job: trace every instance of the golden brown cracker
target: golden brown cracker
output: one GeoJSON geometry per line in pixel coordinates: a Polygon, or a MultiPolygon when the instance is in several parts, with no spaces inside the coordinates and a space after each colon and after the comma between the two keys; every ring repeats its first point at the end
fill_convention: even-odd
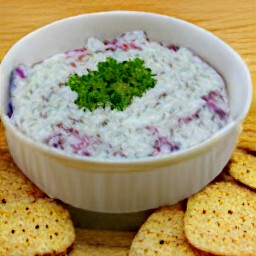
{"type": "Polygon", "coordinates": [[[0,201],[7,201],[11,200],[11,201],[24,199],[29,199],[29,197],[32,202],[36,198],[40,198],[46,195],[39,189],[30,181],[22,173],[14,163],[9,153],[6,152],[1,155],[0,168],[0,201]]]}
{"type": "Polygon", "coordinates": [[[10,256],[19,255],[33,256],[38,255],[57,256],[65,256],[71,249],[75,239],[75,234],[73,224],[66,209],[61,205],[49,198],[29,180],[25,176],[14,163],[8,152],[2,152],[0,164],[0,255],[10,256]]]}
{"type": "Polygon", "coordinates": [[[248,186],[254,189],[256,189],[256,156],[250,154],[240,149],[236,149],[231,159],[229,167],[229,172],[231,176],[235,179],[248,186]]]}
{"type": "Polygon", "coordinates": [[[184,219],[184,224],[185,234],[190,243],[197,248],[217,255],[249,256],[256,255],[256,238],[255,234],[256,226],[256,193],[245,187],[241,186],[234,182],[226,182],[222,181],[209,185],[198,193],[188,199],[187,208],[184,219]]]}
{"type": "Polygon", "coordinates": [[[242,148],[249,150],[254,151],[256,152],[256,131],[246,131],[248,132],[243,132],[240,136],[239,138],[238,145],[241,149],[242,148]]]}
{"type": "Polygon", "coordinates": [[[129,256],[145,256],[162,255],[160,256],[169,255],[175,256],[182,255],[192,255],[190,256],[199,255],[209,255],[199,251],[192,247],[187,241],[184,234],[183,223],[184,212],[179,205],[177,206],[163,207],[158,210],[151,215],[142,226],[136,235],[133,241],[129,252],[129,256]]]}
{"type": "Polygon", "coordinates": [[[245,149],[253,151],[256,151],[256,115],[255,110],[253,113],[253,108],[251,108],[250,112],[247,116],[243,123],[242,127],[242,131],[240,137],[239,136],[238,146],[245,149]]]}
{"type": "Polygon", "coordinates": [[[1,203],[0,206],[0,255],[10,256],[25,255],[27,256],[44,255],[52,256],[57,255],[66,255],[74,242],[75,238],[75,231],[68,212],[63,206],[48,198],[43,198],[32,202],[28,200],[23,200],[11,202],[1,203]]]}

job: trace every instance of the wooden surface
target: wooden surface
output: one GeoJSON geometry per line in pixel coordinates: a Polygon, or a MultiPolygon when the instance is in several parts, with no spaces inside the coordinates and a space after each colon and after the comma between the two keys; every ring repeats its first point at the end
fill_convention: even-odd
{"type": "MultiPolygon", "coordinates": [[[[247,64],[251,72],[255,96],[256,84],[256,0],[237,1],[233,0],[218,0],[214,1],[194,0],[181,0],[177,1],[159,0],[128,0],[124,1],[114,0],[110,1],[104,0],[83,1],[49,0],[40,1],[36,0],[0,0],[0,61],[4,56],[10,47],[18,40],[30,32],[42,26],[59,19],[84,13],[113,10],[131,10],[155,12],[181,18],[194,23],[210,31],[228,43],[240,54],[247,64]]],[[[90,255],[126,255],[135,232],[124,232],[88,230],[79,228],[77,231],[77,239],[76,250],[71,254],[77,256],[90,255]]],[[[238,146],[245,147],[256,152],[256,103],[254,97],[250,111],[245,121],[243,131],[238,146]]],[[[4,136],[4,129],[0,123],[0,154],[8,150],[4,136]]]]}

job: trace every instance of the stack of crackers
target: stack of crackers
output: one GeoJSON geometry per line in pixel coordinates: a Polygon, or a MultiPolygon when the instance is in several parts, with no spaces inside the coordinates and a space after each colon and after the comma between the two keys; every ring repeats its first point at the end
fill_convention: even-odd
{"type": "Polygon", "coordinates": [[[141,227],[134,239],[130,248],[129,256],[156,255],[162,256],[169,255],[175,256],[176,255],[202,255],[256,256],[256,250],[256,157],[252,151],[245,150],[237,148],[233,155],[229,164],[219,177],[199,192],[188,199],[173,206],[163,207],[159,209],[151,215],[141,227]]]}
{"type": "Polygon", "coordinates": [[[0,173],[0,256],[65,256],[71,251],[75,238],[75,230],[67,210],[58,202],[49,198],[35,186],[23,175],[12,161],[10,156],[6,151],[1,152],[0,173]]]}

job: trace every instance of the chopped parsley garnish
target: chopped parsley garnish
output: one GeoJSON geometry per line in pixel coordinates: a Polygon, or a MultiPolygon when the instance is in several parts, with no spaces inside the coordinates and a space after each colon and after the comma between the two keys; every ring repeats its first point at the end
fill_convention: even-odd
{"type": "Polygon", "coordinates": [[[113,58],[107,58],[106,61],[98,63],[98,70],[94,71],[88,70],[88,74],[80,76],[76,74],[70,76],[66,84],[74,91],[77,92],[78,96],[75,102],[80,108],[86,108],[92,111],[99,107],[105,108],[107,104],[113,109],[122,111],[131,104],[133,97],[141,97],[145,91],[155,86],[157,81],[152,76],[151,69],[145,67],[143,59],[137,58],[131,60],[120,62],[113,58]]]}

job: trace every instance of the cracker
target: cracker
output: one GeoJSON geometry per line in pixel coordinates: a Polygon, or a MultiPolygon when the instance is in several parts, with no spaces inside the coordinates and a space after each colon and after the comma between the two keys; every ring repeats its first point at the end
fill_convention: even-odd
{"type": "Polygon", "coordinates": [[[0,118],[0,156],[2,153],[1,151],[7,151],[8,149],[8,147],[6,141],[4,130],[4,126],[1,120],[0,118]]]}
{"type": "Polygon", "coordinates": [[[39,189],[30,181],[25,177],[14,163],[10,155],[6,152],[2,152],[1,156],[0,167],[0,204],[2,200],[3,201],[18,201],[25,198],[25,199],[33,201],[37,198],[45,197],[45,194],[39,189]]]}
{"type": "Polygon", "coordinates": [[[58,256],[65,256],[71,249],[75,239],[75,231],[68,212],[62,205],[53,200],[48,198],[44,193],[25,177],[13,162],[8,152],[2,152],[0,166],[0,255],[11,256],[25,255],[28,256],[58,256]]]}
{"type": "Polygon", "coordinates": [[[256,193],[245,187],[241,186],[234,182],[227,182],[223,181],[209,185],[193,196],[188,199],[187,208],[184,219],[184,224],[185,234],[190,243],[197,248],[217,255],[224,255],[243,256],[256,255],[256,238],[255,234],[256,226],[256,193]]]}
{"type": "Polygon", "coordinates": [[[251,108],[250,112],[247,116],[243,123],[243,128],[241,134],[239,138],[238,145],[239,147],[247,149],[252,151],[256,151],[256,128],[255,130],[256,124],[256,117],[255,113],[254,108],[251,108]]]}
{"type": "Polygon", "coordinates": [[[2,203],[0,205],[0,255],[11,256],[24,255],[28,256],[43,255],[51,256],[58,255],[66,255],[69,251],[75,239],[75,232],[67,210],[65,209],[59,204],[48,198],[44,198],[42,199],[38,199],[33,202],[26,200],[2,203]]]}
{"type": "Polygon", "coordinates": [[[254,189],[256,189],[256,157],[252,155],[247,153],[241,149],[237,149],[234,153],[231,159],[229,167],[229,172],[231,176],[235,179],[248,186],[254,189]]]}
{"type": "Polygon", "coordinates": [[[238,146],[245,149],[253,151],[256,151],[256,132],[254,131],[246,131],[248,132],[244,132],[240,135],[238,143],[238,146]]]}
{"type": "Polygon", "coordinates": [[[129,256],[147,256],[160,255],[162,256],[167,255],[178,256],[183,255],[183,256],[187,255],[191,256],[196,255],[209,255],[198,251],[189,244],[186,239],[184,234],[183,223],[184,212],[179,205],[174,205],[176,206],[164,207],[161,208],[150,216],[142,226],[136,235],[133,241],[129,252],[129,256]]]}

